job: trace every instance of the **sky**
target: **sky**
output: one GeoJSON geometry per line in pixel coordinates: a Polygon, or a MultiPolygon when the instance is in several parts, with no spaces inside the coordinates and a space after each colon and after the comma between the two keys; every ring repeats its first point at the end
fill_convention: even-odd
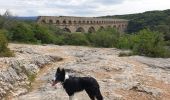
{"type": "Polygon", "coordinates": [[[0,0],[0,14],[2,14],[7,10],[9,10],[13,15],[18,16],[77,16],[92,17],[110,15],[119,15],[126,14],[139,13],[147,11],[156,10],[161,10],[170,9],[170,0],[0,0]]]}

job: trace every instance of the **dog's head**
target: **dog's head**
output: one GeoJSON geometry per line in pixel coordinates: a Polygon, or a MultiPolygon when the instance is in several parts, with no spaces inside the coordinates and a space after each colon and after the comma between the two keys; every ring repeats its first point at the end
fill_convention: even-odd
{"type": "Polygon", "coordinates": [[[58,68],[55,75],[55,79],[51,81],[53,81],[52,87],[53,86],[55,85],[59,82],[64,82],[65,78],[65,70],[63,69],[58,68]]]}

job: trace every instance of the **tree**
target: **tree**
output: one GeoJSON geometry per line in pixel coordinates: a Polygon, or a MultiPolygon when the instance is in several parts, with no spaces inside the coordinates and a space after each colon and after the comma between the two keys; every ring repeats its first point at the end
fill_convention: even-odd
{"type": "Polygon", "coordinates": [[[9,31],[13,34],[12,39],[13,41],[26,42],[36,42],[36,37],[35,39],[34,34],[30,25],[22,22],[19,22],[15,25],[17,26],[11,27],[13,28],[9,31]]]}
{"type": "Polygon", "coordinates": [[[2,15],[5,17],[12,17],[13,15],[9,9],[7,9],[5,13],[2,15]]]}
{"type": "Polygon", "coordinates": [[[13,56],[13,53],[9,50],[11,49],[7,48],[8,44],[8,42],[4,34],[2,33],[0,33],[0,57],[8,57],[13,56]]]}
{"type": "Polygon", "coordinates": [[[100,30],[94,33],[88,35],[90,36],[88,36],[90,43],[91,41],[92,45],[102,47],[111,47],[115,46],[118,42],[118,41],[120,34],[120,33],[113,28],[105,28],[107,29],[100,30]]]}
{"type": "Polygon", "coordinates": [[[138,34],[134,36],[133,41],[134,43],[133,48],[133,52],[136,54],[148,56],[153,57],[170,57],[170,54],[169,49],[168,51],[165,47],[165,42],[163,36],[163,34],[161,33],[152,31],[147,29],[148,30],[144,29],[146,30],[143,30],[139,32],[138,33],[138,34]]]}

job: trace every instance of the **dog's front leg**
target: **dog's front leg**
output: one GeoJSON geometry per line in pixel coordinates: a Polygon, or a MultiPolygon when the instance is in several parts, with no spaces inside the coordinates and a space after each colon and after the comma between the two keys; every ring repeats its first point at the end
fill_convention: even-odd
{"type": "Polygon", "coordinates": [[[69,95],[69,100],[74,100],[74,95],[70,96],[69,95]]]}

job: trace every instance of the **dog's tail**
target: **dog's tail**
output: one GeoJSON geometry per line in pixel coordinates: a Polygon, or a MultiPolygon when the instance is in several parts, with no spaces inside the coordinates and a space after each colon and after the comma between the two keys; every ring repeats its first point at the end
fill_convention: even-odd
{"type": "Polygon", "coordinates": [[[103,97],[101,93],[99,88],[98,87],[98,91],[96,95],[97,100],[103,100],[103,97]]]}

